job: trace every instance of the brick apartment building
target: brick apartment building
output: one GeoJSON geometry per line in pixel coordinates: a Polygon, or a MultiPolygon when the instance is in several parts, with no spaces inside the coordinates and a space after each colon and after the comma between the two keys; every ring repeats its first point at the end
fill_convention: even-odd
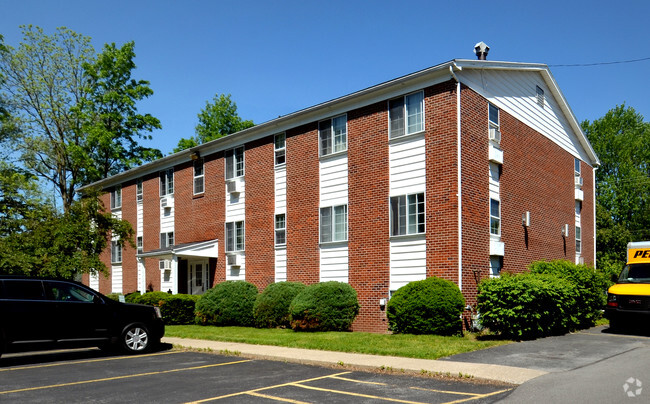
{"type": "Polygon", "coordinates": [[[599,161],[546,65],[478,60],[454,60],[298,111],[91,184],[107,191],[104,202],[116,216],[129,221],[136,231],[137,250],[113,244],[103,257],[111,272],[109,277],[86,275],[85,282],[104,293],[155,290],[198,294],[225,280],[247,280],[262,289],[271,283],[286,280],[307,283],[332,280],[350,283],[358,292],[361,309],[354,330],[386,332],[385,303],[393,291],[411,281],[437,275],[457,283],[469,304],[474,304],[478,281],[505,271],[521,271],[533,260],[561,259],[595,264],[595,172],[599,161]]]}

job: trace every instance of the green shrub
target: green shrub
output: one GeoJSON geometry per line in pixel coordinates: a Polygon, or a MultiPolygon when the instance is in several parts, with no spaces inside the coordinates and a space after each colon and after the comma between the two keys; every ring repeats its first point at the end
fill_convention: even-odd
{"type": "Polygon", "coordinates": [[[130,303],[134,303],[134,301],[137,297],[141,296],[141,293],[138,291],[134,291],[136,292],[132,292],[125,295],[125,302],[130,303]]]}
{"type": "Polygon", "coordinates": [[[176,294],[175,295],[164,292],[156,291],[158,292],[149,292],[142,295],[129,294],[132,303],[150,305],[159,307],[166,325],[188,325],[194,323],[195,304],[199,297],[198,295],[176,294]]]}
{"type": "Polygon", "coordinates": [[[518,339],[532,339],[545,336],[562,334],[574,329],[577,323],[574,315],[577,311],[576,294],[572,283],[552,275],[531,273],[513,275],[504,274],[500,277],[486,280],[478,285],[477,308],[480,314],[481,325],[488,328],[492,331],[509,338],[518,339]]]}
{"type": "Polygon", "coordinates": [[[122,295],[119,293],[112,293],[105,295],[108,298],[115,301],[119,301],[119,297],[122,295]]]}
{"type": "Polygon", "coordinates": [[[305,287],[292,301],[289,309],[291,326],[295,331],[348,331],[359,312],[359,305],[356,292],[349,284],[333,281],[328,281],[305,287]]]}
{"type": "Polygon", "coordinates": [[[279,282],[271,284],[261,293],[257,296],[253,310],[255,323],[256,327],[263,328],[290,327],[289,316],[290,318],[289,307],[293,299],[306,287],[304,284],[296,282],[279,282]]]}
{"type": "Polygon", "coordinates": [[[608,286],[608,282],[605,276],[593,268],[586,265],[577,265],[565,260],[555,260],[550,262],[542,261],[533,262],[529,267],[531,273],[544,274],[549,274],[566,280],[572,283],[574,289],[577,306],[577,311],[574,315],[577,322],[576,327],[581,329],[592,327],[601,316],[601,311],[606,303],[606,291],[608,286]]]}
{"type": "Polygon", "coordinates": [[[460,317],[464,309],[465,301],[457,285],[450,281],[435,277],[431,277],[424,280],[411,282],[397,290],[390,299],[387,306],[387,315],[390,329],[396,333],[421,334],[454,335],[462,332],[462,323],[460,317]]]}
{"type": "Polygon", "coordinates": [[[257,287],[249,282],[241,281],[226,281],[215,286],[200,297],[196,303],[195,322],[200,325],[233,326],[251,326],[254,324],[253,315],[253,308],[258,291],[257,287]]]}

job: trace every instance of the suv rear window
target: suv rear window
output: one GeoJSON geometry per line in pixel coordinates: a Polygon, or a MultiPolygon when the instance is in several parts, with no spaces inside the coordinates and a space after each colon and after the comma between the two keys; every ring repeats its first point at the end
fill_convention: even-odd
{"type": "Polygon", "coordinates": [[[41,281],[15,280],[5,280],[3,282],[5,287],[0,289],[2,293],[1,297],[5,299],[26,300],[45,300],[44,290],[41,281]]]}

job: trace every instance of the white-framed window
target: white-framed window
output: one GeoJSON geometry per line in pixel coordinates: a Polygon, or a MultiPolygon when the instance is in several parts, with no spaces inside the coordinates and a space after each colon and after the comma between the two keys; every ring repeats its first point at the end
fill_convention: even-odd
{"type": "Polygon", "coordinates": [[[576,200],[575,203],[575,213],[578,218],[581,214],[582,208],[582,201],[576,200]]]}
{"type": "Polygon", "coordinates": [[[496,236],[500,236],[501,234],[500,219],[501,221],[500,201],[494,198],[490,198],[490,234],[496,236]]]}
{"type": "Polygon", "coordinates": [[[143,236],[137,236],[136,240],[137,252],[139,254],[143,252],[143,236]]]}
{"type": "Polygon", "coordinates": [[[160,172],[160,197],[170,195],[174,193],[174,172],[173,168],[171,168],[160,172]]]}
{"type": "Polygon", "coordinates": [[[275,246],[282,245],[286,245],[286,214],[275,214],[275,246]]]}
{"type": "Polygon", "coordinates": [[[401,97],[393,99],[389,101],[389,136],[391,139],[406,135],[417,133],[424,130],[424,91],[420,91],[401,97]]]}
{"type": "Polygon", "coordinates": [[[286,164],[286,137],[285,133],[281,133],[274,136],[275,164],[277,166],[286,164]]]}
{"type": "Polygon", "coordinates": [[[118,241],[114,240],[115,241],[111,241],[111,263],[113,264],[117,264],[122,262],[122,247],[118,241]]]}
{"type": "Polygon", "coordinates": [[[500,113],[499,108],[493,105],[494,104],[489,104],[488,108],[488,112],[489,124],[490,128],[494,128],[499,129],[500,125],[500,116],[499,118],[500,113]]]}
{"type": "Polygon", "coordinates": [[[497,256],[494,255],[490,256],[490,277],[499,277],[503,266],[503,257],[501,256],[497,256]]]}
{"type": "Polygon", "coordinates": [[[347,115],[344,114],[333,118],[324,120],[319,122],[319,144],[320,156],[324,156],[335,153],[347,150],[347,115]]]}
{"type": "Polygon", "coordinates": [[[537,103],[540,107],[544,108],[545,104],[545,98],[544,91],[540,86],[536,86],[536,97],[537,103]]]}
{"type": "Polygon", "coordinates": [[[160,234],[160,248],[168,248],[173,246],[174,244],[174,232],[163,232],[161,233],[160,234]]]}
{"type": "Polygon", "coordinates": [[[575,236],[576,242],[575,246],[576,250],[576,254],[580,254],[581,252],[581,228],[580,226],[576,226],[575,229],[575,236]]]}
{"type": "Polygon", "coordinates": [[[320,209],[320,242],[323,243],[345,241],[347,241],[347,230],[348,222],[347,205],[337,205],[339,206],[324,207],[320,209]]]}
{"type": "Polygon", "coordinates": [[[141,178],[137,180],[136,185],[136,201],[140,203],[142,202],[143,198],[143,181],[141,178]]]}
{"type": "Polygon", "coordinates": [[[245,240],[244,236],[244,221],[237,221],[235,222],[228,222],[225,224],[226,230],[226,252],[244,251],[245,247],[244,240],[245,240]]]}
{"type": "Polygon", "coordinates": [[[390,218],[391,236],[396,236],[425,233],[425,206],[424,193],[417,193],[404,195],[390,197],[390,218]]]}
{"type": "Polygon", "coordinates": [[[201,158],[197,158],[199,159],[193,161],[193,192],[196,196],[196,194],[200,194],[204,192],[204,160],[201,158]]]}
{"type": "Polygon", "coordinates": [[[117,209],[121,208],[122,204],[122,190],[121,185],[117,185],[111,190],[110,195],[110,208],[113,209],[117,209]]]}
{"type": "Polygon", "coordinates": [[[242,146],[232,149],[226,151],[225,155],[226,165],[226,179],[230,179],[244,176],[244,148],[245,147],[242,146]]]}
{"type": "Polygon", "coordinates": [[[581,163],[580,159],[576,158],[574,158],[574,172],[575,176],[580,176],[581,174],[581,163]]]}

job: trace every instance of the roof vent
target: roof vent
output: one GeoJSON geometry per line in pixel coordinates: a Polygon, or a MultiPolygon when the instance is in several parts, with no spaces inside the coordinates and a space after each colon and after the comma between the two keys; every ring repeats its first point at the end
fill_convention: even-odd
{"type": "Polygon", "coordinates": [[[474,52],[476,55],[478,60],[486,60],[490,47],[481,41],[475,45],[474,52]]]}

